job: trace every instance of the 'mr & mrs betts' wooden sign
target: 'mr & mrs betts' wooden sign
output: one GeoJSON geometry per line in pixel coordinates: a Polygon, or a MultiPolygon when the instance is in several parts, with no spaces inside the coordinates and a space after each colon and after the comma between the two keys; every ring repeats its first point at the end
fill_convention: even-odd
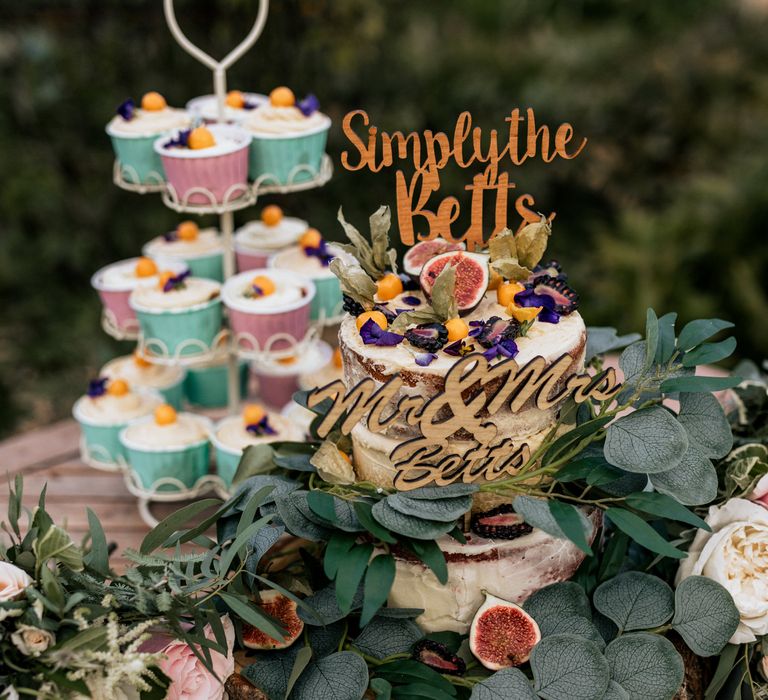
{"type": "MultiPolygon", "coordinates": [[[[485,135],[480,127],[473,126],[471,113],[465,112],[458,116],[452,136],[427,130],[421,133],[383,132],[370,123],[369,115],[363,109],[350,112],[343,118],[343,131],[354,150],[344,150],[341,155],[342,166],[349,171],[369,170],[376,173],[399,162],[411,160],[414,170],[409,182],[402,168],[395,172],[398,222],[403,244],[412,245],[420,240],[430,240],[439,236],[451,241],[464,241],[470,251],[485,244],[483,233],[483,205],[485,192],[496,191],[493,234],[508,227],[508,191],[517,187],[503,167],[507,165],[518,166],[530,159],[538,157],[547,164],[557,159],[572,160],[582,152],[587,142],[587,138],[577,138],[571,124],[563,123],[554,128],[545,125],[537,126],[534,110],[529,108],[524,111],[515,108],[505,119],[508,126],[503,136],[494,128],[485,135]],[[470,225],[462,235],[455,235],[452,229],[460,214],[460,204],[456,197],[448,196],[440,201],[435,212],[427,209],[431,196],[440,189],[440,173],[451,162],[461,168],[474,168],[478,170],[465,189],[471,192],[470,225]],[[416,234],[414,221],[418,216],[426,222],[428,232],[416,234]]],[[[515,210],[522,219],[520,226],[540,221],[540,217],[532,208],[535,199],[529,194],[521,194],[515,198],[515,210]]]]}
{"type": "Polygon", "coordinates": [[[404,442],[394,449],[390,457],[397,471],[393,485],[400,490],[411,490],[428,484],[445,485],[456,482],[491,481],[515,474],[532,456],[529,446],[500,436],[492,418],[502,407],[516,413],[530,402],[540,409],[552,408],[571,396],[577,404],[592,398],[601,401],[614,397],[621,388],[612,367],[593,376],[585,373],[562,378],[574,360],[567,353],[548,366],[543,357],[536,357],[520,367],[512,358],[492,365],[482,354],[471,354],[457,361],[446,374],[444,391],[429,399],[417,395],[403,396],[395,406],[392,401],[403,385],[403,379],[397,374],[380,386],[371,378],[364,379],[348,392],[340,379],[315,390],[307,397],[310,408],[329,398],[333,403],[318,426],[318,434],[324,439],[340,419],[342,433],[347,434],[367,415],[366,423],[369,430],[380,433],[399,419],[419,428],[421,436],[404,442]],[[461,429],[470,435],[470,446],[460,454],[456,452],[456,443],[449,440],[461,429]]]}

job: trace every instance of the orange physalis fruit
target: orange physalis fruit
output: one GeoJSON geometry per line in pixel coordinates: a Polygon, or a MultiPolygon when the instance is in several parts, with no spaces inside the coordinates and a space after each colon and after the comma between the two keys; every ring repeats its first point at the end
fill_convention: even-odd
{"type": "Polygon", "coordinates": [[[490,290],[496,290],[499,286],[502,283],[503,279],[500,274],[496,272],[493,268],[490,268],[490,272],[488,288],[490,290]]]}
{"type": "Polygon", "coordinates": [[[272,90],[269,96],[270,104],[275,107],[290,107],[295,105],[295,96],[292,90],[285,86],[281,86],[272,90]]]}
{"type": "Polygon", "coordinates": [[[109,382],[107,390],[108,393],[113,396],[122,396],[126,395],[129,391],[129,387],[126,381],[119,379],[114,379],[109,382]]]}
{"type": "Polygon", "coordinates": [[[468,336],[469,332],[469,328],[466,322],[460,318],[454,318],[445,322],[445,326],[448,331],[448,341],[452,342],[460,340],[468,336]]]}
{"type": "Polygon", "coordinates": [[[247,404],[243,410],[243,421],[245,425],[253,425],[257,424],[267,415],[265,409],[259,404],[247,404]]]}
{"type": "Polygon", "coordinates": [[[269,277],[265,275],[256,275],[251,281],[253,295],[259,297],[267,296],[272,294],[276,291],[276,286],[273,280],[269,277]]]}
{"type": "Polygon", "coordinates": [[[170,425],[176,422],[177,418],[176,410],[170,404],[162,404],[157,406],[154,412],[154,418],[157,425],[170,425]]]}
{"type": "Polygon", "coordinates": [[[511,282],[507,281],[500,284],[497,289],[497,297],[498,303],[504,306],[507,306],[514,301],[514,296],[525,289],[523,285],[517,282],[511,282]]]}
{"type": "Polygon", "coordinates": [[[141,103],[141,108],[147,111],[160,111],[166,108],[167,104],[165,99],[162,95],[155,91],[147,92],[142,98],[141,103]]]}
{"type": "Polygon", "coordinates": [[[178,224],[176,231],[177,238],[180,240],[189,242],[197,239],[199,235],[199,227],[197,223],[189,219],[178,224]]]}
{"type": "Polygon", "coordinates": [[[342,458],[346,461],[351,464],[352,462],[350,455],[345,452],[341,450],[338,450],[342,458]]]}
{"type": "Polygon", "coordinates": [[[340,348],[336,347],[333,353],[332,362],[335,367],[341,369],[342,367],[342,356],[340,348]]]}
{"type": "Polygon", "coordinates": [[[388,323],[385,315],[379,311],[368,311],[359,315],[356,320],[356,325],[358,332],[369,319],[375,322],[382,330],[386,330],[388,323]]]}
{"type": "Polygon", "coordinates": [[[245,96],[241,91],[237,90],[232,90],[227,93],[225,101],[226,105],[233,108],[240,109],[244,108],[245,104],[245,96]]]}
{"type": "Polygon", "coordinates": [[[145,369],[151,367],[153,364],[146,359],[136,350],[133,354],[133,360],[135,365],[141,368],[145,369]]]}
{"type": "Polygon", "coordinates": [[[403,292],[403,284],[400,278],[395,273],[388,273],[376,282],[378,299],[382,301],[388,301],[394,298],[403,292]]]}
{"type": "Polygon", "coordinates": [[[152,259],[144,257],[139,257],[135,266],[135,275],[138,277],[150,277],[156,275],[158,270],[156,263],[152,259]]]}
{"type": "Polygon", "coordinates": [[[297,357],[294,355],[278,358],[277,361],[280,364],[285,365],[289,365],[293,364],[297,361],[297,357]]]}
{"type": "Polygon", "coordinates": [[[519,307],[514,301],[507,306],[507,313],[518,321],[523,322],[529,321],[535,319],[542,310],[543,306],[529,307],[519,307]]]}
{"type": "Polygon", "coordinates": [[[175,272],[166,270],[159,274],[158,283],[158,289],[164,290],[165,285],[169,280],[175,276],[175,272]]]}
{"type": "Polygon", "coordinates": [[[267,226],[275,226],[279,224],[283,217],[282,209],[278,206],[273,204],[264,207],[261,212],[261,221],[267,226]]]}
{"type": "Polygon", "coordinates": [[[205,127],[196,127],[190,132],[187,143],[189,148],[195,150],[213,147],[216,145],[215,139],[210,130],[205,127]]]}
{"type": "Polygon", "coordinates": [[[300,246],[304,248],[316,248],[320,246],[322,240],[322,236],[318,230],[314,228],[308,228],[301,236],[299,239],[300,246]]]}

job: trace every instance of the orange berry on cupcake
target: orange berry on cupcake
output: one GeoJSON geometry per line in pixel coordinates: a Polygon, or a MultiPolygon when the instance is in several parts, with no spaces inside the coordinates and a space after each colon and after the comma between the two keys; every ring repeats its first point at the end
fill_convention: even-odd
{"type": "Polygon", "coordinates": [[[378,299],[382,301],[388,301],[394,298],[403,292],[403,284],[401,279],[394,273],[388,273],[376,282],[378,299]]]}
{"type": "Polygon", "coordinates": [[[243,421],[245,425],[255,425],[261,422],[267,414],[265,409],[259,404],[247,404],[243,410],[243,421]]]}
{"type": "Polygon", "coordinates": [[[318,230],[314,228],[308,228],[301,236],[299,239],[299,245],[303,248],[318,248],[322,241],[322,236],[318,230]]]}
{"type": "Polygon", "coordinates": [[[193,221],[188,220],[179,223],[176,229],[176,237],[180,240],[189,242],[197,240],[199,233],[199,227],[197,223],[193,221]]]}
{"type": "Polygon", "coordinates": [[[141,108],[146,111],[161,111],[167,107],[167,103],[164,97],[159,93],[155,91],[151,91],[143,95],[141,102],[141,108]]]}
{"type": "Polygon", "coordinates": [[[145,369],[151,367],[152,363],[142,356],[137,350],[133,354],[133,360],[135,365],[140,368],[145,369]]]}
{"type": "Polygon", "coordinates": [[[176,422],[177,418],[177,414],[174,408],[168,404],[161,404],[155,408],[154,417],[156,424],[161,426],[170,425],[176,422]]]}
{"type": "Polygon", "coordinates": [[[297,361],[297,357],[294,355],[284,357],[276,359],[278,363],[284,365],[289,365],[293,364],[297,361]]]}
{"type": "Polygon", "coordinates": [[[264,207],[261,212],[261,221],[267,226],[277,226],[283,218],[283,210],[278,206],[273,204],[264,207]]]}
{"type": "Polygon", "coordinates": [[[156,264],[152,259],[145,257],[140,257],[137,262],[135,268],[135,272],[136,276],[141,278],[146,277],[151,277],[157,274],[158,269],[156,264]]]}
{"type": "Polygon", "coordinates": [[[383,330],[387,329],[388,324],[386,316],[381,311],[368,311],[359,315],[356,320],[356,328],[360,331],[367,321],[371,320],[379,326],[383,330]]]}
{"type": "Polygon", "coordinates": [[[129,393],[129,387],[126,381],[119,379],[114,379],[109,382],[107,389],[108,394],[115,396],[123,396],[129,393]]]}
{"type": "Polygon", "coordinates": [[[196,150],[213,147],[217,144],[211,131],[205,127],[200,126],[191,130],[188,137],[187,144],[190,149],[196,150]]]}
{"type": "Polygon", "coordinates": [[[251,281],[253,296],[259,297],[268,296],[274,293],[276,289],[276,286],[273,280],[269,277],[265,275],[256,275],[251,281]]]}
{"type": "Polygon", "coordinates": [[[270,104],[274,107],[290,107],[295,105],[296,101],[293,91],[289,88],[284,86],[280,86],[272,90],[269,96],[270,104]]]}
{"type": "Polygon", "coordinates": [[[242,91],[236,90],[232,90],[227,93],[225,101],[226,105],[233,108],[239,109],[243,109],[246,103],[245,96],[242,91]]]}

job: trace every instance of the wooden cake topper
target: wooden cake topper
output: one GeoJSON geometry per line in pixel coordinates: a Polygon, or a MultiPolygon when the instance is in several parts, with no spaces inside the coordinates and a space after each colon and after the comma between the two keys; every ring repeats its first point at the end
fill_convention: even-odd
{"type": "MultiPolygon", "coordinates": [[[[396,161],[412,161],[414,171],[409,183],[402,169],[395,172],[398,221],[402,243],[408,246],[440,236],[449,241],[465,242],[469,251],[486,245],[483,234],[483,208],[485,191],[496,191],[493,235],[508,227],[508,192],[517,186],[501,168],[505,162],[517,167],[527,160],[539,157],[547,164],[558,158],[570,160],[578,156],[586,146],[587,138],[574,140],[574,129],[568,122],[551,129],[547,125],[537,126],[533,108],[527,108],[524,115],[520,109],[513,109],[505,120],[508,124],[507,136],[501,139],[497,130],[490,130],[484,143],[482,128],[473,125],[470,112],[462,112],[457,119],[452,138],[445,133],[426,130],[422,133],[380,132],[363,109],[350,112],[343,118],[343,131],[355,150],[341,153],[341,165],[350,172],[368,168],[372,173],[393,166],[396,161]],[[460,236],[454,235],[451,227],[459,217],[460,205],[456,197],[445,197],[434,212],[427,209],[430,198],[440,187],[440,171],[451,162],[461,168],[475,167],[479,170],[465,188],[471,195],[470,227],[460,236]],[[427,222],[427,233],[416,233],[414,222],[418,216],[427,222]],[[361,127],[367,128],[367,137],[357,134],[361,127]]],[[[532,208],[535,199],[529,194],[521,194],[515,198],[514,209],[522,219],[520,226],[540,221],[540,216],[532,208]]]]}
{"type": "Polygon", "coordinates": [[[308,397],[308,407],[313,407],[330,398],[332,405],[319,424],[316,432],[324,439],[341,419],[341,433],[349,434],[354,426],[365,418],[368,429],[375,433],[382,433],[398,419],[419,428],[420,436],[402,443],[392,451],[390,458],[397,471],[393,485],[400,490],[410,490],[430,484],[445,485],[459,481],[470,483],[477,480],[491,481],[514,474],[530,457],[530,446],[499,436],[492,417],[504,406],[514,413],[520,411],[529,401],[542,410],[552,408],[570,397],[578,404],[592,398],[601,401],[614,397],[622,388],[612,367],[593,375],[584,373],[562,378],[574,360],[566,353],[549,365],[539,355],[520,367],[512,358],[492,365],[482,354],[469,354],[457,361],[446,374],[444,391],[429,399],[416,395],[404,397],[393,407],[393,400],[403,385],[401,375],[395,375],[380,387],[372,378],[365,378],[349,391],[340,379],[313,390],[308,397]],[[464,431],[469,437],[457,441],[469,444],[462,454],[455,451],[458,431],[464,431]]]}

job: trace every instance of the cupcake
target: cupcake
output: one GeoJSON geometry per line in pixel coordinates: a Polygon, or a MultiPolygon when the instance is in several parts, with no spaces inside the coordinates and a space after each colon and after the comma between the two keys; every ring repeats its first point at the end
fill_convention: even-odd
{"type": "Polygon", "coordinates": [[[235,257],[238,271],[243,271],[267,267],[270,256],[283,249],[296,244],[301,235],[309,228],[307,222],[297,218],[284,216],[281,208],[276,205],[268,205],[262,210],[260,220],[255,220],[248,223],[235,232],[235,257]]]}
{"type": "MultiPolygon", "coordinates": [[[[249,115],[251,111],[268,101],[268,97],[262,94],[232,90],[226,94],[224,109],[224,122],[240,123],[249,115]]],[[[194,98],[186,104],[187,111],[197,120],[202,120],[207,123],[220,122],[217,96],[212,94],[194,98]]]]}
{"type": "MultiPolygon", "coordinates": [[[[140,287],[153,287],[158,284],[160,272],[156,263],[151,259],[145,258],[133,258],[114,263],[103,268],[96,272],[91,279],[91,285],[98,293],[102,302],[107,323],[119,334],[134,336],[138,333],[139,325],[135,313],[129,305],[129,298],[132,291],[140,287]]],[[[177,275],[187,271],[187,266],[182,262],[168,263],[167,269],[177,275]]]]}
{"type": "Polygon", "coordinates": [[[176,131],[172,136],[164,136],[154,141],[154,148],[162,161],[172,199],[184,204],[195,204],[210,205],[230,202],[248,193],[248,151],[251,139],[250,133],[236,126],[218,124],[207,127],[176,131]]]}
{"type": "Polygon", "coordinates": [[[183,389],[186,372],[182,367],[153,364],[142,357],[139,353],[115,358],[101,368],[100,377],[121,378],[127,381],[131,386],[154,390],[160,394],[165,402],[171,404],[175,409],[180,409],[183,396],[183,389]]]}
{"type": "Polygon", "coordinates": [[[210,352],[221,329],[222,313],[220,293],[221,285],[213,280],[191,277],[186,273],[176,275],[171,272],[162,272],[156,285],[149,287],[140,287],[132,292],[129,301],[131,308],[136,312],[143,338],[142,353],[154,355],[161,359],[188,357],[210,352]]]}
{"type": "Polygon", "coordinates": [[[270,259],[270,268],[290,271],[311,279],[316,286],[316,294],[311,307],[311,320],[324,320],[336,318],[342,313],[342,294],[339,280],[330,269],[330,260],[345,253],[327,243],[316,229],[310,228],[300,237],[298,245],[279,252],[270,259]]]}
{"type": "Polygon", "coordinates": [[[211,440],[215,450],[217,471],[227,486],[231,484],[244,450],[248,446],[280,441],[298,441],[303,439],[302,431],[287,418],[279,414],[269,413],[261,406],[257,404],[245,405],[242,415],[228,417],[220,421],[212,431],[211,440]]]}
{"type": "Polygon", "coordinates": [[[191,122],[188,114],[183,110],[168,107],[164,98],[156,92],[149,92],[142,97],[141,106],[137,108],[132,99],[127,100],[118,107],[116,116],[108,123],[106,130],[111,139],[116,157],[120,166],[122,179],[129,183],[162,185],[165,179],[161,161],[153,146],[157,138],[174,130],[187,128],[191,122]]]}
{"type": "Polygon", "coordinates": [[[142,488],[154,491],[176,491],[186,488],[191,488],[209,472],[209,437],[211,429],[211,421],[204,417],[189,413],[177,413],[173,407],[167,404],[161,404],[154,409],[153,415],[134,421],[120,432],[120,441],[126,452],[128,462],[142,488]]]}
{"type": "MultiPolygon", "coordinates": [[[[291,401],[294,393],[302,387],[304,377],[320,377],[331,374],[328,366],[332,364],[333,352],[330,346],[322,341],[316,341],[302,348],[301,352],[279,360],[254,362],[252,369],[258,381],[257,395],[276,410],[280,410],[291,401]]],[[[330,382],[332,378],[327,381],[312,384],[311,388],[330,382]]]]}
{"type": "MultiPolygon", "coordinates": [[[[188,365],[184,386],[184,394],[187,401],[192,405],[205,408],[218,408],[228,406],[228,364],[229,360],[227,352],[222,352],[210,359],[188,365]]],[[[248,361],[241,358],[238,362],[238,385],[241,399],[247,395],[249,378],[250,375],[248,361]]]]}
{"type": "Polygon", "coordinates": [[[278,185],[295,184],[311,180],[319,174],[331,122],[330,118],[319,111],[319,102],[313,94],[297,103],[293,92],[288,87],[278,87],[270,93],[269,102],[252,111],[243,122],[243,126],[253,135],[250,152],[249,169],[250,179],[265,185],[278,185]]]}
{"type": "Polygon", "coordinates": [[[211,228],[202,229],[193,221],[182,221],[174,230],[150,240],[142,249],[144,255],[164,265],[169,262],[183,263],[189,267],[192,276],[212,279],[223,283],[223,265],[224,247],[217,229],[211,228]]]}
{"type": "Polygon", "coordinates": [[[327,343],[320,341],[314,347],[325,346],[327,350],[324,349],[320,355],[326,362],[318,367],[317,363],[301,362],[302,371],[298,378],[298,388],[302,390],[311,390],[316,388],[325,386],[336,380],[343,380],[342,367],[342,357],[340,349],[337,347],[331,350],[327,343]],[[330,353],[330,359],[327,358],[330,353]]]}
{"type": "Polygon", "coordinates": [[[265,269],[244,272],[234,276],[227,281],[222,292],[223,301],[228,310],[229,322],[238,348],[247,351],[294,352],[295,347],[305,336],[309,328],[310,306],[315,294],[315,288],[311,281],[286,270],[265,269]]]}
{"type": "Polygon", "coordinates": [[[99,377],[89,383],[88,392],[74,403],[73,416],[81,427],[84,460],[93,466],[115,467],[127,456],[119,440],[119,433],[131,421],[150,414],[163,400],[155,391],[131,386],[128,382],[120,378],[99,377]]]}

